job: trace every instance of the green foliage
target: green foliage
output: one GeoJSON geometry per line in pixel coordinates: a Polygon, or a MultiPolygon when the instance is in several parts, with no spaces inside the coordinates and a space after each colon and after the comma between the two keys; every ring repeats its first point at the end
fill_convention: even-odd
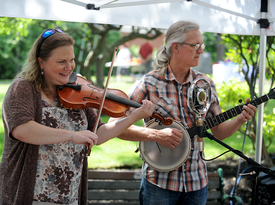
{"type": "Polygon", "coordinates": [[[235,62],[240,65],[243,65],[244,63],[252,65],[257,61],[257,54],[259,46],[259,36],[252,36],[232,35],[224,35],[222,36],[223,42],[228,48],[228,52],[226,53],[227,57],[229,57],[232,62],[235,62]]]}
{"type": "MultiPolygon", "coordinates": [[[[227,46],[228,50],[226,54],[229,59],[233,62],[237,63],[239,67],[239,72],[242,73],[251,90],[254,79],[257,67],[259,66],[259,54],[260,40],[259,36],[249,36],[222,34],[223,43],[227,46]]],[[[275,47],[274,45],[275,37],[269,36],[267,39],[267,44],[266,63],[265,67],[266,71],[265,79],[270,83],[270,89],[274,83],[275,75],[275,47]]]]}
{"type": "Polygon", "coordinates": [[[268,115],[264,114],[263,129],[263,133],[265,144],[268,150],[268,152],[275,152],[275,151],[274,147],[271,147],[274,138],[275,128],[275,116],[274,118],[275,112],[275,107],[274,105],[273,113],[268,115]]]}
{"type": "Polygon", "coordinates": [[[16,73],[20,71],[27,57],[28,52],[36,38],[39,36],[41,28],[37,26],[37,20],[28,19],[14,18],[0,17],[0,44],[2,45],[0,49],[0,79],[10,79],[14,77],[16,73]]]}
{"type": "Polygon", "coordinates": [[[240,81],[236,79],[232,79],[227,83],[224,82],[219,84],[216,84],[216,88],[219,98],[220,106],[222,110],[222,112],[224,112],[230,109],[239,105],[239,100],[241,99],[243,103],[246,103],[246,99],[249,98],[250,98],[250,94],[249,89],[246,83],[240,81]]]}
{"type": "Polygon", "coordinates": [[[216,56],[217,56],[216,51],[216,42],[217,34],[215,33],[203,32],[205,33],[202,33],[204,44],[205,42],[206,46],[204,50],[204,52],[208,52],[212,53],[212,62],[215,62],[216,56]]]}
{"type": "Polygon", "coordinates": [[[118,42],[116,41],[122,37],[122,36],[120,32],[116,30],[110,30],[108,33],[108,44],[115,44],[113,43],[118,42]]]}
{"type": "Polygon", "coordinates": [[[15,38],[16,41],[20,40],[20,37],[24,37],[28,36],[29,33],[28,26],[32,21],[32,19],[14,18],[4,17],[0,17],[0,35],[10,35],[15,38]]]}
{"type": "MultiPolygon", "coordinates": [[[[246,98],[250,98],[250,94],[248,85],[245,83],[238,80],[232,80],[227,83],[217,84],[216,83],[217,92],[220,99],[219,99],[222,112],[224,112],[239,105],[239,99],[241,99],[243,103],[246,103],[246,98]]],[[[275,128],[275,116],[274,118],[275,110],[275,106],[274,99],[272,99],[267,102],[268,108],[269,109],[265,109],[265,113],[263,117],[263,133],[265,145],[268,149],[269,148],[274,151],[275,151],[273,146],[271,149],[270,145],[272,144],[274,138],[275,128]]],[[[239,130],[243,133],[244,133],[246,128],[245,123],[239,130]]],[[[257,115],[256,113],[255,116],[257,115]]]]}
{"type": "MultiPolygon", "coordinates": [[[[4,97],[9,85],[10,85],[10,81],[6,81],[8,82],[5,82],[1,84],[0,85],[0,115],[1,117],[2,115],[2,104],[4,97]]],[[[1,162],[1,158],[4,146],[4,129],[2,116],[0,119],[0,160],[1,162]]]]}
{"type": "MultiPolygon", "coordinates": [[[[239,67],[239,71],[244,77],[251,93],[256,92],[257,89],[254,88],[254,83],[257,80],[256,75],[259,63],[259,54],[260,40],[259,36],[248,36],[224,34],[222,35],[223,43],[229,48],[227,54],[231,61],[237,63],[239,67]]],[[[272,36],[268,36],[267,41],[266,64],[263,69],[266,69],[265,75],[266,83],[264,83],[265,88],[266,87],[272,88],[274,84],[275,75],[274,52],[275,52],[274,41],[275,38],[272,36]]],[[[264,142],[263,153],[266,153],[269,146],[271,144],[274,137],[274,132],[269,131],[274,129],[268,126],[268,125],[263,128],[263,136],[264,142]]],[[[256,116],[250,123],[250,131],[248,134],[250,138],[254,141],[256,136],[257,128],[256,116]]],[[[274,114],[266,114],[263,119],[266,125],[274,121],[274,114]]],[[[270,161],[267,155],[263,155],[265,161],[270,161]]],[[[245,128],[243,126],[239,129],[244,133],[245,128]]],[[[270,107],[270,103],[273,103],[273,107],[275,103],[271,101],[267,103],[270,107]]],[[[260,95],[256,97],[261,97],[260,95]]],[[[271,111],[267,111],[268,113],[271,111]]]]}
{"type": "Polygon", "coordinates": [[[268,44],[267,55],[267,62],[266,75],[266,79],[269,80],[273,81],[274,82],[275,71],[274,67],[275,69],[275,48],[274,44],[275,38],[274,36],[269,36],[267,40],[268,44]]]}

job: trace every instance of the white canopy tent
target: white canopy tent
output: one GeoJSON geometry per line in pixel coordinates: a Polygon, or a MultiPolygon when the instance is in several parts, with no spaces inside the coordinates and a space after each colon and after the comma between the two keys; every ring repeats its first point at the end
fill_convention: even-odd
{"type": "MultiPolygon", "coordinates": [[[[85,8],[88,2],[93,2],[97,8],[96,2],[103,2],[100,0],[81,0],[86,3],[74,0],[0,0],[0,16],[16,17],[38,19],[56,20],[78,22],[89,22],[107,24],[112,24],[147,27],[163,28],[167,28],[173,23],[181,19],[195,21],[199,23],[202,31],[207,32],[235,34],[248,35],[260,35],[260,30],[257,22],[260,17],[260,0],[194,0],[190,1],[168,0],[117,0],[112,3],[102,5],[99,10],[89,10],[85,8]]],[[[270,6],[267,15],[270,21],[274,21],[275,15],[275,6],[272,0],[267,0],[270,6]]],[[[266,35],[275,35],[273,23],[270,29],[266,30],[266,35]]],[[[105,0],[105,2],[111,2],[112,0],[105,0]]]]}
{"type": "MultiPolygon", "coordinates": [[[[80,1],[72,0],[0,0],[0,16],[5,17],[13,17],[78,22],[85,22],[105,24],[115,24],[119,25],[161,28],[167,29],[173,23],[179,20],[191,20],[199,23],[203,32],[223,33],[245,35],[256,35],[260,36],[260,62],[259,85],[259,96],[264,95],[263,88],[265,76],[266,36],[275,36],[274,24],[275,18],[275,4],[273,0],[186,0],[182,1],[176,0],[84,0],[80,1]],[[259,19],[270,24],[268,28],[263,24],[257,24],[259,19]]],[[[263,111],[263,104],[258,107],[258,123],[255,160],[259,163],[261,162],[263,111]]]]}

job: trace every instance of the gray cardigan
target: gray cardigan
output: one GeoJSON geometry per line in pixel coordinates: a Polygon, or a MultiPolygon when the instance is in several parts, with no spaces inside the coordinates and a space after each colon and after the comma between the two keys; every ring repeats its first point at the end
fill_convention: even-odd
{"type": "MultiPolygon", "coordinates": [[[[35,178],[38,154],[38,150],[39,146],[25,143],[14,138],[11,133],[14,128],[29,121],[35,121],[41,124],[42,116],[42,106],[41,93],[36,90],[30,82],[22,79],[16,79],[10,86],[5,96],[2,107],[2,116],[4,124],[5,133],[4,152],[3,150],[2,160],[0,164],[0,205],[31,205],[33,200],[34,192],[35,178]]],[[[85,157],[83,168],[81,184],[79,192],[79,204],[87,204],[87,157],[85,157]]],[[[85,111],[88,121],[88,129],[92,131],[96,118],[96,114],[93,108],[86,108],[85,111]]],[[[100,126],[104,123],[100,122],[98,126],[100,126]]]]}

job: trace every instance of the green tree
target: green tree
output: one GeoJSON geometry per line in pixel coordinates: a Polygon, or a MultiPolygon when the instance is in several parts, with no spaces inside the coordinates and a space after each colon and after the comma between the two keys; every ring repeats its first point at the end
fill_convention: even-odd
{"type": "Polygon", "coordinates": [[[204,32],[202,35],[203,35],[203,39],[206,44],[205,50],[203,51],[212,53],[212,60],[213,64],[215,62],[223,61],[225,56],[225,49],[226,49],[224,44],[222,43],[221,34],[217,33],[204,32]]]}
{"type": "Polygon", "coordinates": [[[151,28],[151,29],[132,27],[132,31],[123,37],[120,32],[122,26],[120,25],[97,24],[93,23],[77,23],[57,21],[38,20],[14,18],[0,18],[0,27],[1,31],[0,36],[0,40],[5,46],[0,50],[1,58],[0,68],[1,78],[9,78],[16,73],[23,64],[30,47],[39,34],[45,30],[51,28],[60,28],[73,36],[76,42],[75,47],[76,59],[76,63],[79,68],[79,72],[83,75],[90,81],[93,73],[96,77],[95,85],[99,87],[103,87],[104,77],[108,70],[105,66],[106,62],[111,60],[116,47],[126,42],[137,38],[154,39],[162,34],[162,30],[151,28]],[[84,58],[78,58],[81,54],[84,58]]]}
{"type": "Polygon", "coordinates": [[[114,53],[115,48],[118,48],[118,46],[136,38],[154,39],[161,35],[162,31],[154,28],[150,29],[143,28],[142,31],[146,30],[146,33],[141,33],[141,28],[133,27],[131,32],[124,36],[123,37],[120,33],[122,26],[104,24],[95,24],[89,23],[83,25],[87,28],[86,33],[85,42],[94,42],[94,45],[87,46],[84,50],[79,46],[78,46],[86,55],[85,59],[84,64],[81,64],[82,71],[89,81],[91,74],[91,68],[93,64],[94,70],[97,81],[95,84],[100,87],[103,87],[104,77],[104,71],[105,63],[112,58],[112,54],[114,53]]]}
{"type": "MultiPolygon", "coordinates": [[[[259,48],[260,40],[259,36],[247,36],[226,34],[222,35],[223,42],[227,46],[228,50],[227,55],[231,61],[236,62],[239,66],[239,71],[244,77],[246,81],[247,85],[249,89],[248,91],[252,97],[262,97],[257,95],[255,89],[253,85],[256,81],[258,76],[258,69],[259,57],[258,52],[259,48]]],[[[267,81],[266,85],[268,85],[270,89],[274,86],[275,71],[274,56],[275,52],[274,47],[274,41],[275,37],[271,36],[272,37],[267,37],[267,52],[266,57],[267,61],[266,68],[266,75],[265,77],[267,81]]],[[[268,165],[272,165],[272,162],[270,158],[267,150],[270,143],[272,144],[273,134],[269,132],[264,132],[264,139],[262,150],[262,154],[264,162],[268,165]]],[[[249,127],[249,131],[248,135],[251,140],[255,145],[257,129],[256,118],[256,114],[252,119],[249,127]]],[[[274,118],[272,114],[271,116],[266,116],[266,120],[267,119],[274,118]]],[[[243,127],[238,131],[244,133],[243,127]]],[[[265,107],[267,103],[273,103],[269,101],[264,104],[265,107]]],[[[269,128],[265,127],[265,129],[270,130],[269,128]]]]}
{"type": "Polygon", "coordinates": [[[1,79],[11,78],[17,73],[24,62],[27,51],[27,45],[25,40],[29,33],[29,26],[33,20],[29,19],[22,19],[16,18],[0,17],[0,42],[1,46],[0,51],[0,73],[1,79]]]}

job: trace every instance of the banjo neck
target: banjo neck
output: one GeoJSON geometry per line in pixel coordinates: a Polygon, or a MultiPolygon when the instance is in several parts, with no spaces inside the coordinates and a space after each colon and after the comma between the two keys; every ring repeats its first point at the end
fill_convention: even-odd
{"type": "MultiPolygon", "coordinates": [[[[221,123],[238,115],[243,111],[243,105],[240,105],[233,108],[218,115],[213,117],[214,118],[208,118],[204,120],[203,125],[205,130],[207,130],[216,126],[217,125],[221,124],[221,123]]],[[[261,104],[269,100],[270,99],[274,99],[275,92],[275,88],[273,88],[269,93],[261,97],[255,99],[244,105],[250,104],[254,105],[256,107],[261,104]]],[[[187,129],[191,139],[195,136],[197,135],[197,127],[195,126],[192,127],[187,129]]]]}

